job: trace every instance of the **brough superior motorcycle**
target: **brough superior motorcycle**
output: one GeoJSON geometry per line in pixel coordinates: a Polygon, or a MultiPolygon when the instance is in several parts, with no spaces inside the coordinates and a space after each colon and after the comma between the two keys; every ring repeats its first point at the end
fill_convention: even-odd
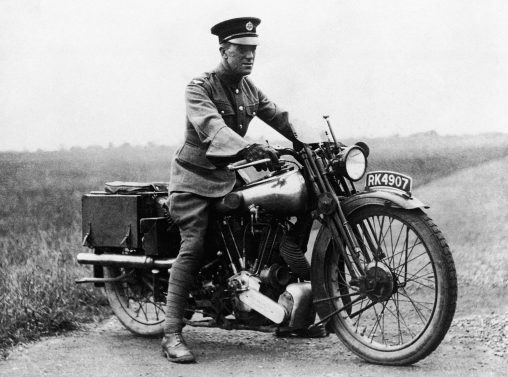
{"type": "MultiPolygon", "coordinates": [[[[186,325],[276,332],[280,335],[316,336],[321,331],[335,333],[350,350],[369,362],[388,365],[405,365],[417,362],[435,350],[448,330],[455,312],[457,293],[456,273],[451,253],[443,235],[424,211],[425,205],[411,194],[412,179],[408,176],[390,171],[366,172],[369,150],[365,142],[347,146],[337,142],[330,126],[331,141],[299,145],[299,149],[279,148],[280,160],[273,170],[257,180],[249,177],[249,167],[266,164],[269,160],[234,162],[227,167],[237,172],[238,184],[232,192],[216,201],[206,243],[206,256],[188,301],[186,325]],[[365,177],[365,189],[358,190],[354,183],[365,177]]],[[[83,244],[91,249],[91,253],[80,253],[77,257],[78,263],[93,265],[94,276],[77,281],[103,287],[113,312],[127,329],[142,336],[155,336],[163,333],[165,299],[171,267],[178,253],[180,238],[166,207],[167,185],[157,183],[139,184],[127,182],[106,183],[105,191],[95,191],[83,196],[83,244]]]]}

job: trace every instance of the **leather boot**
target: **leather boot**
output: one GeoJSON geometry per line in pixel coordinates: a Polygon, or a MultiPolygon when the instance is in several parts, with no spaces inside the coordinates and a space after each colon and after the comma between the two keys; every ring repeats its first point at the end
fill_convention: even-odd
{"type": "Polygon", "coordinates": [[[185,341],[181,333],[172,333],[170,334],[165,334],[162,340],[161,345],[163,354],[169,361],[177,363],[195,363],[195,358],[193,354],[187,346],[185,341]]]}

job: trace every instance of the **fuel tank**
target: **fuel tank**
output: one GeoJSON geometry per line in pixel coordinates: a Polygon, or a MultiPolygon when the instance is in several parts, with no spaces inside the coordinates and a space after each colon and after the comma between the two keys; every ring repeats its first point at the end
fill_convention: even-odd
{"type": "Polygon", "coordinates": [[[278,215],[295,215],[303,213],[307,210],[308,200],[308,192],[304,177],[299,170],[290,170],[249,183],[239,188],[234,190],[224,198],[223,203],[232,203],[237,209],[248,210],[251,205],[259,206],[262,209],[278,215]]]}

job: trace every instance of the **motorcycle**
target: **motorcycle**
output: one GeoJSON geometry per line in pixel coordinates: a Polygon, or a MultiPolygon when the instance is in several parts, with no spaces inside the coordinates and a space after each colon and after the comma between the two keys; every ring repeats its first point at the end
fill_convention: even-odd
{"type": "MultiPolygon", "coordinates": [[[[406,365],[418,362],[436,349],[449,329],[456,308],[457,290],[456,272],[450,249],[438,228],[424,212],[426,206],[411,193],[412,181],[409,176],[391,171],[367,172],[368,146],[362,142],[347,146],[337,141],[326,116],[331,136],[327,141],[303,144],[297,149],[279,148],[280,161],[271,172],[259,178],[252,178],[247,169],[264,164],[270,160],[232,162],[227,168],[237,172],[238,182],[233,191],[216,201],[206,242],[206,256],[188,300],[185,318],[187,325],[276,332],[280,336],[291,335],[316,336],[334,332],[352,352],[371,363],[390,365],[406,365]],[[361,178],[365,178],[365,188],[360,190],[356,187],[361,178]]],[[[162,335],[168,279],[180,245],[180,235],[167,209],[167,185],[159,183],[112,182],[104,191],[93,191],[82,198],[83,244],[92,250],[77,256],[78,263],[93,266],[93,277],[80,279],[77,283],[92,283],[104,289],[113,312],[127,329],[142,336],[162,335]]]]}

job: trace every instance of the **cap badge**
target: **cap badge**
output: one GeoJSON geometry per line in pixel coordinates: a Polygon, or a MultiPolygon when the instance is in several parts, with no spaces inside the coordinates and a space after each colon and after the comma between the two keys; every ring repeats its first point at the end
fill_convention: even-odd
{"type": "Polygon", "coordinates": [[[252,31],[254,26],[253,27],[253,23],[249,21],[245,26],[247,31],[252,31]]]}

